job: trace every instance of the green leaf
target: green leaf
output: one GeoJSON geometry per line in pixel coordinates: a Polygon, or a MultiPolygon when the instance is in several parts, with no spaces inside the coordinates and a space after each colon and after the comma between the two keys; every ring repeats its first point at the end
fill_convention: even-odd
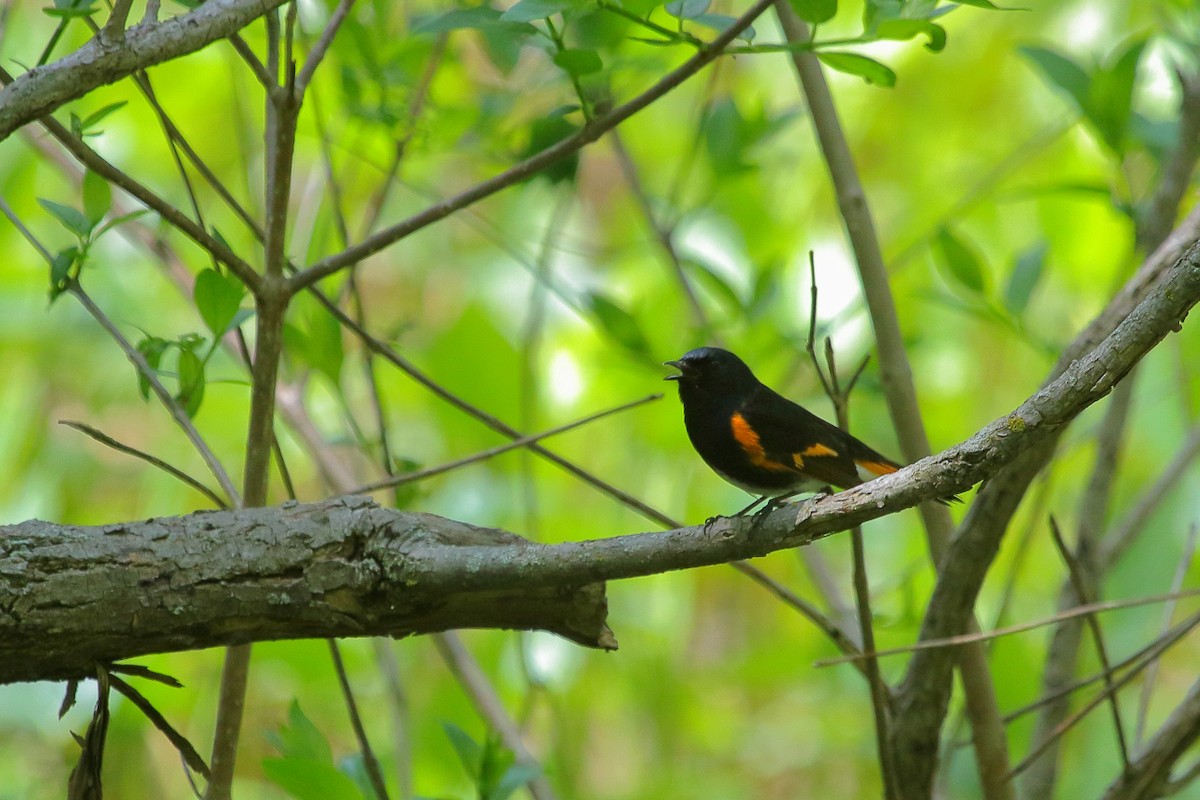
{"type": "Polygon", "coordinates": [[[89,17],[98,10],[94,7],[96,0],[71,0],[67,2],[59,2],[55,1],[55,8],[43,8],[42,12],[49,16],[67,19],[89,17]]]}
{"type": "Polygon", "coordinates": [[[602,70],[603,64],[599,55],[595,50],[587,49],[577,49],[567,48],[555,53],[553,57],[554,63],[573,76],[580,76],[595,73],[602,70]]]}
{"type": "Polygon", "coordinates": [[[82,136],[93,136],[101,132],[92,130],[96,125],[108,116],[122,107],[126,105],[127,101],[120,101],[106,105],[79,121],[79,134],[82,136]]]}
{"type": "Polygon", "coordinates": [[[896,82],[896,73],[885,65],[873,59],[855,53],[841,52],[818,52],[817,57],[825,64],[835,70],[860,77],[870,84],[887,87],[893,87],[896,82]]]}
{"type": "Polygon", "coordinates": [[[203,399],[206,382],[203,363],[193,348],[181,348],[179,356],[178,368],[179,392],[176,398],[189,418],[194,417],[199,410],[203,399]]]}
{"type": "Polygon", "coordinates": [[[495,26],[482,28],[480,32],[489,59],[502,73],[507,74],[515,68],[519,61],[522,47],[534,37],[535,28],[527,24],[512,24],[502,23],[495,26]]]}
{"type": "Polygon", "coordinates": [[[363,754],[356,752],[345,756],[337,760],[337,770],[351,779],[357,790],[361,800],[374,799],[377,795],[369,772],[367,768],[363,754]]]}
{"type": "Polygon", "coordinates": [[[1022,316],[1040,279],[1044,273],[1048,245],[1043,240],[1022,253],[1017,258],[1005,289],[1004,298],[1005,307],[1015,316],[1022,316]]]}
{"type": "Polygon", "coordinates": [[[478,29],[482,30],[499,26],[522,28],[530,34],[536,34],[537,30],[533,26],[526,24],[518,25],[509,21],[501,21],[502,12],[485,5],[470,8],[456,9],[424,17],[414,24],[410,31],[421,34],[438,34],[460,29],[478,29]]]}
{"type": "Polygon", "coordinates": [[[516,791],[541,774],[542,768],[536,764],[514,764],[509,766],[487,795],[487,800],[505,800],[516,791]]]}
{"type": "Polygon", "coordinates": [[[480,800],[494,800],[498,786],[504,775],[514,763],[515,759],[513,753],[502,745],[497,736],[489,735],[484,747],[478,784],[480,800]]]}
{"type": "Polygon", "coordinates": [[[218,339],[229,330],[240,309],[240,304],[245,291],[244,287],[235,277],[224,275],[212,269],[206,269],[197,276],[193,292],[193,299],[202,318],[209,330],[218,339]]]}
{"type": "Polygon", "coordinates": [[[1084,113],[1110,149],[1117,155],[1124,154],[1131,113],[1133,94],[1138,66],[1146,45],[1144,38],[1132,42],[1119,54],[1110,68],[1098,70],[1093,76],[1084,113]]]}
{"type": "MultiPolygon", "coordinates": [[[[522,154],[522,158],[527,158],[575,134],[578,128],[559,113],[553,113],[534,120],[530,127],[530,137],[528,146],[522,154]]],[[[578,152],[572,154],[550,165],[537,174],[544,176],[554,183],[574,180],[577,172],[579,160],[578,152]]]]}
{"type": "Polygon", "coordinates": [[[79,248],[72,246],[59,251],[53,258],[50,265],[50,285],[49,298],[51,303],[66,290],[69,283],[73,268],[80,258],[79,248]]]}
{"type": "Polygon", "coordinates": [[[837,11],[837,0],[789,0],[791,7],[800,18],[811,24],[820,24],[833,18],[837,11]]]}
{"type": "Polygon", "coordinates": [[[683,264],[694,269],[701,282],[727,304],[732,311],[744,308],[744,304],[738,292],[717,269],[706,263],[696,254],[689,258],[680,259],[683,264]]]}
{"type": "Polygon", "coordinates": [[[1074,102],[1081,114],[1087,107],[1092,78],[1088,74],[1079,64],[1061,53],[1041,47],[1025,46],[1017,49],[1036,66],[1050,82],[1067,92],[1074,102]]]}
{"type": "Polygon", "coordinates": [[[939,230],[935,240],[935,248],[945,272],[959,285],[972,293],[983,295],[986,290],[986,276],[980,259],[971,247],[947,228],[943,227],[939,230]]]}
{"type": "MultiPolygon", "coordinates": [[[[152,336],[146,336],[135,346],[152,371],[158,372],[163,355],[172,343],[164,339],[152,336]]],[[[150,382],[139,370],[137,374],[139,385],[139,390],[144,399],[148,400],[150,392],[150,382]]]]}
{"type": "Polygon", "coordinates": [[[288,714],[288,722],[280,725],[278,730],[267,734],[267,739],[280,753],[285,759],[305,759],[332,765],[332,753],[327,740],[317,727],[304,713],[297,700],[293,699],[288,714]]]}
{"type": "Polygon", "coordinates": [[[335,386],[340,385],[342,367],[344,360],[344,351],[341,327],[333,316],[310,300],[297,298],[291,305],[292,320],[285,324],[284,334],[288,352],[301,363],[327,376],[335,386]]]}
{"type": "Polygon", "coordinates": [[[597,322],[603,330],[624,347],[637,354],[648,354],[650,350],[649,344],[637,320],[634,316],[600,293],[593,292],[586,296],[588,306],[597,322]]]}
{"type": "Polygon", "coordinates": [[[87,170],[84,177],[82,186],[84,211],[88,220],[93,227],[101,221],[107,213],[111,205],[112,197],[111,188],[107,180],[91,170],[87,170]]]}
{"type": "Polygon", "coordinates": [[[732,98],[724,97],[714,102],[703,122],[706,149],[713,166],[718,174],[725,175],[746,170],[750,167],[746,157],[748,142],[747,123],[732,98]]]}
{"type": "Polygon", "coordinates": [[[697,17],[705,13],[711,5],[711,0],[674,0],[671,2],[666,3],[663,7],[668,14],[681,19],[689,19],[697,17]]]}
{"type": "MultiPolygon", "coordinates": [[[[393,487],[393,502],[396,509],[403,510],[409,508],[421,494],[420,482],[414,481],[393,487]]],[[[393,457],[392,466],[394,474],[401,475],[417,471],[422,467],[421,462],[405,457],[393,457]]]]}
{"type": "Polygon", "coordinates": [[[573,8],[577,4],[569,0],[520,0],[505,11],[499,18],[503,22],[525,23],[546,18],[573,8]]]}
{"type": "Polygon", "coordinates": [[[483,759],[483,747],[461,728],[451,722],[443,722],[442,727],[447,737],[450,741],[461,763],[473,782],[478,785],[480,778],[483,759]]]}
{"type": "Polygon", "coordinates": [[[262,760],[262,769],[267,778],[280,787],[291,796],[300,800],[362,800],[364,796],[352,778],[338,770],[333,764],[315,760],[294,758],[267,758],[262,760]]]}
{"type": "Polygon", "coordinates": [[[1160,164],[1170,156],[1178,142],[1179,136],[1179,128],[1178,119],[1150,119],[1135,111],[1130,116],[1129,135],[1140,147],[1144,149],[1160,164]]]}
{"type": "Polygon", "coordinates": [[[91,231],[92,225],[84,213],[74,208],[38,197],[37,202],[52,215],[69,231],[82,238],[87,238],[91,231]]]}
{"type": "Polygon", "coordinates": [[[873,32],[878,38],[893,40],[907,40],[924,33],[929,40],[925,45],[926,49],[932,52],[940,52],[945,48],[947,37],[945,29],[941,26],[928,20],[908,19],[894,19],[884,21],[878,24],[873,32]]]}

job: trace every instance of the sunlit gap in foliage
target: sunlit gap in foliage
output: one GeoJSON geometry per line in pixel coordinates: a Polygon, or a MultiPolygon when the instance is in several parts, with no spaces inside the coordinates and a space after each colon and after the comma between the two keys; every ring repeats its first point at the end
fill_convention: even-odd
{"type": "Polygon", "coordinates": [[[560,407],[573,407],[583,394],[584,387],[583,376],[577,361],[568,349],[556,349],[550,359],[548,379],[544,383],[554,403],[560,407]]]}
{"type": "Polygon", "coordinates": [[[1061,18],[1065,42],[1072,48],[1090,48],[1096,44],[1106,32],[1110,25],[1106,10],[1097,2],[1079,2],[1071,9],[1067,10],[1061,18]]]}

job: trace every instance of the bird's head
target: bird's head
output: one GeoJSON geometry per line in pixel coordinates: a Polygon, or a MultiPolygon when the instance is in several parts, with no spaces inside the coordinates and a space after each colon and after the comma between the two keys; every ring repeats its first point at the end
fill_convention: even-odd
{"type": "Polygon", "coordinates": [[[676,360],[664,362],[679,370],[680,374],[666,376],[665,380],[679,381],[681,395],[687,393],[736,396],[755,388],[759,383],[748,366],[738,357],[727,350],[711,347],[703,347],[689,351],[676,360]]]}

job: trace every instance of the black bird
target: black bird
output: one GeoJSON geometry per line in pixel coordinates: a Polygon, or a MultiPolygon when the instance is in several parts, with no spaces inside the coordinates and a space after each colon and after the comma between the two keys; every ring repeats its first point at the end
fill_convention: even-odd
{"type": "Polygon", "coordinates": [[[768,497],[773,503],[794,494],[831,487],[848,488],[900,469],[902,465],[884,456],[841,429],[820,418],[761,383],[741,359],[727,350],[703,346],[665,364],[679,369],[681,374],[667,376],[665,380],[677,380],[687,434],[699,456],[724,480],[759,498],[740,513],[744,513],[768,497]]]}

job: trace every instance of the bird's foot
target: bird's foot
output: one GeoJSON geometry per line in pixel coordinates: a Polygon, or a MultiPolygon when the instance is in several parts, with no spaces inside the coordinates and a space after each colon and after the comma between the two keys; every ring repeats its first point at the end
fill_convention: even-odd
{"type": "Polygon", "coordinates": [[[739,517],[744,516],[761,503],[768,499],[766,495],[757,498],[752,502],[737,512],[734,516],[739,517]]]}

